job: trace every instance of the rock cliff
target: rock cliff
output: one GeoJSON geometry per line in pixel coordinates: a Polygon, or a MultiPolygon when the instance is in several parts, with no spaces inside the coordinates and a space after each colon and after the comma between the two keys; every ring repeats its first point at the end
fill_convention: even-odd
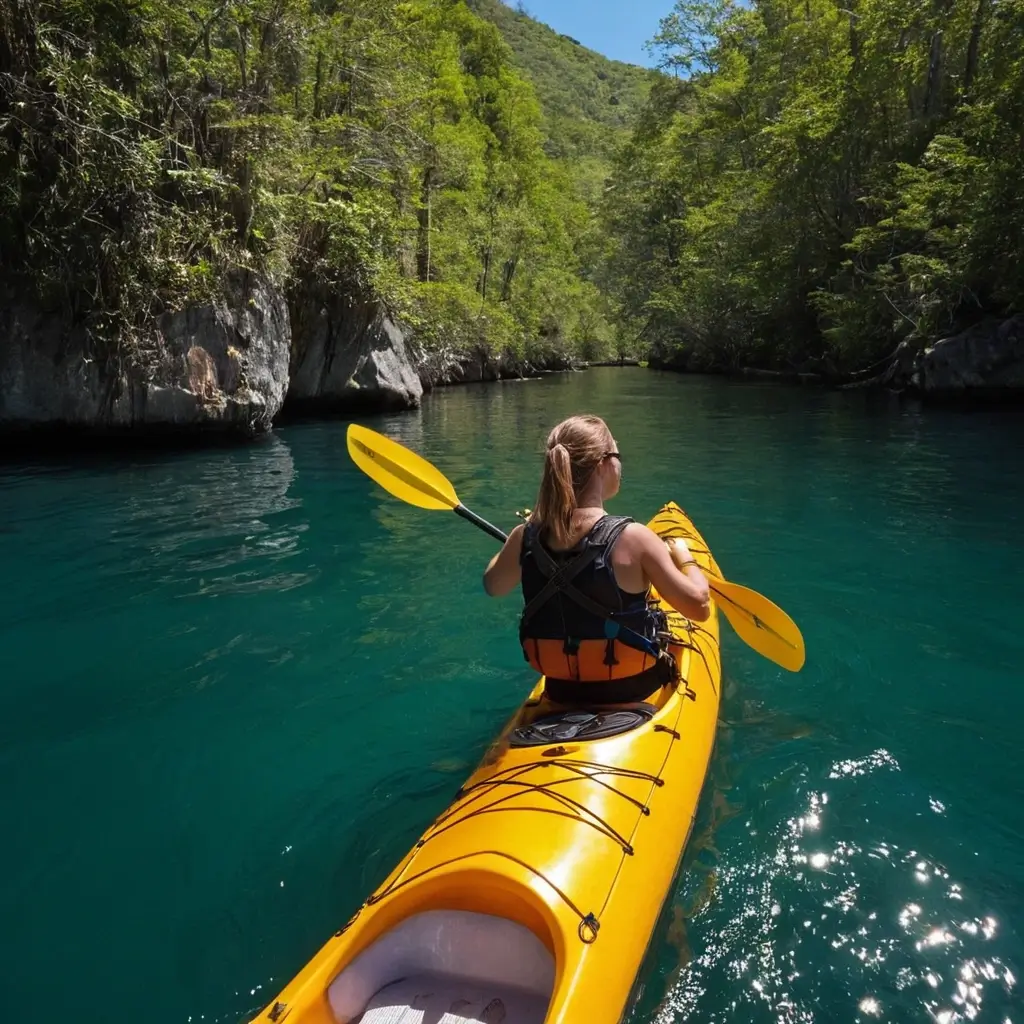
{"type": "Polygon", "coordinates": [[[955,335],[938,341],[922,351],[912,369],[911,382],[913,388],[924,395],[937,398],[978,397],[1001,397],[1024,394],[1024,315],[1017,315],[1008,319],[983,322],[955,335]]]}
{"type": "Polygon", "coordinates": [[[252,435],[268,430],[283,402],[288,380],[290,322],[283,298],[263,278],[241,273],[233,275],[216,301],[160,316],[142,338],[115,351],[93,341],[82,327],[69,326],[64,318],[10,297],[0,308],[0,429],[69,428],[100,433],[167,429],[252,435]]]}
{"type": "Polygon", "coordinates": [[[286,295],[260,276],[239,271],[229,278],[217,299],[158,317],[141,336],[117,346],[103,344],[57,314],[44,312],[17,298],[0,304],[0,432],[45,428],[91,434],[166,432],[253,435],[269,430],[282,408],[297,414],[342,414],[418,407],[425,391],[442,385],[537,376],[548,371],[572,369],[570,361],[555,354],[535,364],[509,354],[426,352],[404,335],[380,302],[307,289],[286,295]]]}
{"type": "Polygon", "coordinates": [[[343,295],[302,294],[291,301],[293,336],[290,381],[287,398],[288,410],[299,412],[318,412],[416,408],[421,402],[423,387],[402,333],[377,302],[356,300],[343,295]]]}

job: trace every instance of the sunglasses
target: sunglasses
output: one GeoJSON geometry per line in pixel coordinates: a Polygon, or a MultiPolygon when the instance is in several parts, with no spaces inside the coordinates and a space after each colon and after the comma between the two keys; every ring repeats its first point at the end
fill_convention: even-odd
{"type": "Polygon", "coordinates": [[[607,452],[603,454],[603,458],[613,458],[619,461],[620,465],[622,461],[621,456],[619,452],[607,452]]]}

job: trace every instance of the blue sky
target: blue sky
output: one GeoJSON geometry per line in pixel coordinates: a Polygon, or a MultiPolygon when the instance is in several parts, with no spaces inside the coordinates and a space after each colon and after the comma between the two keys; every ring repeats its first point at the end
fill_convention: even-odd
{"type": "MultiPolygon", "coordinates": [[[[653,67],[653,62],[644,49],[644,44],[657,33],[660,19],[672,11],[673,0],[597,0],[523,0],[523,5],[532,17],[549,25],[557,31],[571,36],[587,47],[614,59],[653,67]]],[[[516,7],[516,0],[506,0],[509,6],[516,7]]]]}

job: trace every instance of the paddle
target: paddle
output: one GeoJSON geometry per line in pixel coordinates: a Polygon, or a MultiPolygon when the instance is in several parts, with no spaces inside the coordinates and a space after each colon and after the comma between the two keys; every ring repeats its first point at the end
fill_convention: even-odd
{"type": "Polygon", "coordinates": [[[763,595],[749,588],[720,578],[710,570],[704,570],[709,579],[709,587],[717,596],[719,606],[739,637],[753,649],[781,667],[793,672],[799,671],[805,662],[805,645],[799,629],[789,615],[763,595]]]}
{"type": "MultiPolygon", "coordinates": [[[[507,539],[506,534],[461,504],[451,483],[436,467],[414,452],[384,435],[357,424],[350,424],[347,433],[347,449],[354,463],[385,490],[407,503],[430,510],[449,509],[501,542],[507,539]]],[[[719,599],[719,606],[740,638],[757,652],[789,671],[799,671],[805,660],[804,642],[798,627],[784,611],[758,592],[708,573],[710,587],[719,599]]]]}
{"type": "Polygon", "coordinates": [[[481,518],[461,504],[450,481],[435,467],[416,453],[387,437],[367,428],[353,423],[349,425],[347,433],[347,447],[351,458],[362,471],[391,494],[410,504],[431,510],[446,509],[452,510],[503,543],[508,537],[499,528],[481,518]]]}

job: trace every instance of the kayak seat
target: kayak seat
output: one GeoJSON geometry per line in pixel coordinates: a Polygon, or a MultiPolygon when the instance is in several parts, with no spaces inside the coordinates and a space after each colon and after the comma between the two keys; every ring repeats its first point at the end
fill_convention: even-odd
{"type": "Polygon", "coordinates": [[[336,1024],[543,1024],[554,985],[554,957],[532,931],[516,922],[494,915],[458,910],[428,910],[405,919],[375,941],[332,981],[326,993],[336,1024]]]}
{"type": "Polygon", "coordinates": [[[543,1024],[548,1002],[547,998],[531,993],[494,984],[482,985],[434,975],[418,975],[392,983],[376,993],[365,1011],[357,1020],[358,1024],[471,1024],[543,1024]]]}

